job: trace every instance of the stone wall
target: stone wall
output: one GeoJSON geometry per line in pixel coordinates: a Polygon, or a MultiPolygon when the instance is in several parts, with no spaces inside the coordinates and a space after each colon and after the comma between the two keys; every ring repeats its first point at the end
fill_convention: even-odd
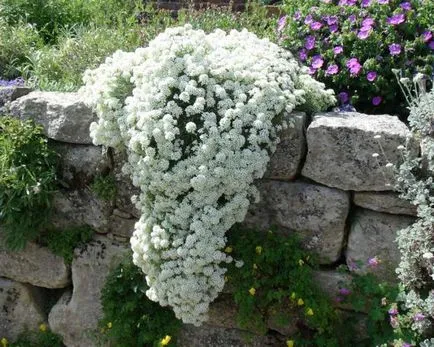
{"type": "MultiPolygon", "coordinates": [[[[366,115],[354,113],[327,113],[315,115],[312,119],[301,113],[294,113],[294,125],[281,134],[282,141],[270,162],[265,178],[257,183],[262,195],[261,203],[252,206],[244,223],[266,231],[272,225],[277,225],[282,232],[300,234],[304,247],[318,253],[323,269],[316,272],[316,279],[332,298],[336,295],[339,282],[347,278],[335,270],[339,264],[347,263],[353,271],[363,272],[367,267],[354,264],[365,264],[369,258],[376,256],[383,261],[376,274],[383,279],[395,281],[394,269],[399,261],[399,253],[394,241],[396,231],[414,222],[415,208],[399,198],[392,190],[393,176],[384,165],[389,161],[395,163],[399,156],[398,146],[404,143],[409,131],[396,117],[385,115],[366,115]],[[376,158],[371,155],[377,152],[382,154],[376,158]]],[[[138,192],[120,170],[125,156],[92,145],[88,129],[95,117],[75,93],[39,92],[20,90],[11,97],[10,114],[23,119],[33,119],[42,126],[61,157],[60,180],[62,187],[55,195],[53,221],[59,228],[87,224],[98,233],[93,241],[76,251],[71,266],[45,248],[31,242],[24,251],[14,253],[0,248],[0,335],[13,340],[24,329],[36,329],[41,322],[47,322],[52,330],[61,335],[67,347],[94,346],[89,333],[94,329],[101,315],[100,291],[109,272],[128,249],[128,241],[139,215],[129,198],[138,192]],[[95,175],[114,171],[118,192],[115,201],[103,201],[89,187],[95,175]]],[[[282,329],[269,322],[270,334],[262,336],[236,329],[234,308],[225,293],[211,306],[209,322],[203,327],[183,326],[179,346],[247,346],[246,334],[250,334],[250,346],[281,346],[286,335],[298,328],[292,323],[282,329]]]]}

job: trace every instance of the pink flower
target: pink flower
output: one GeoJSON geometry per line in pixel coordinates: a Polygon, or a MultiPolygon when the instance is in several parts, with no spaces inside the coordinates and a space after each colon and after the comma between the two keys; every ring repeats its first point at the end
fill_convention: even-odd
{"type": "Polygon", "coordinates": [[[367,79],[369,82],[373,82],[377,77],[377,73],[374,71],[369,71],[367,75],[367,79]]]}
{"type": "Polygon", "coordinates": [[[329,65],[326,71],[326,74],[329,75],[334,75],[338,73],[339,72],[339,68],[336,64],[333,64],[329,65]]]}
{"type": "Polygon", "coordinates": [[[339,290],[339,294],[343,295],[344,296],[350,295],[351,293],[351,291],[347,288],[340,288],[339,290]]]}
{"type": "Polygon", "coordinates": [[[384,5],[384,4],[388,4],[389,2],[389,0],[377,0],[378,3],[384,5]]]}
{"type": "Polygon", "coordinates": [[[310,25],[310,27],[311,29],[316,31],[317,30],[321,29],[323,25],[321,22],[315,21],[316,22],[312,22],[310,25]]]}
{"type": "Polygon", "coordinates": [[[308,74],[313,75],[316,73],[316,69],[312,67],[309,67],[308,74]]]}
{"type": "Polygon", "coordinates": [[[404,22],[405,22],[405,15],[401,13],[399,14],[393,15],[393,16],[388,18],[387,21],[388,24],[393,25],[398,25],[404,22]]]}
{"type": "Polygon", "coordinates": [[[323,66],[324,62],[323,57],[322,59],[321,55],[316,55],[312,57],[312,62],[311,66],[315,69],[319,69],[323,66]]]}
{"type": "Polygon", "coordinates": [[[400,4],[400,6],[403,10],[408,11],[409,11],[413,8],[411,8],[411,3],[409,2],[404,2],[400,4]]]}
{"type": "Polygon", "coordinates": [[[293,18],[295,21],[299,21],[301,17],[301,13],[300,11],[296,11],[293,18]]]}
{"type": "Polygon", "coordinates": [[[352,58],[347,61],[346,66],[349,68],[351,75],[358,75],[360,72],[362,68],[362,67],[357,58],[352,58]]]}
{"type": "Polygon", "coordinates": [[[299,58],[301,61],[305,61],[307,58],[307,53],[306,48],[305,50],[304,48],[300,50],[299,53],[299,58]]]}
{"type": "Polygon", "coordinates": [[[365,18],[362,22],[362,27],[371,27],[375,24],[375,20],[370,17],[365,18]]]}
{"type": "Polygon", "coordinates": [[[374,106],[378,106],[382,101],[382,97],[380,96],[376,96],[372,98],[372,103],[374,106]]]}
{"type": "Polygon", "coordinates": [[[312,15],[308,14],[310,15],[307,15],[304,21],[304,23],[308,25],[312,23],[313,21],[312,15]]]}
{"type": "Polygon", "coordinates": [[[343,47],[341,46],[335,46],[333,50],[333,51],[335,55],[339,55],[339,54],[343,53],[343,47]]]}
{"type": "Polygon", "coordinates": [[[395,329],[399,327],[399,321],[397,317],[395,316],[390,316],[390,325],[395,329]]]}
{"type": "Polygon", "coordinates": [[[310,35],[311,36],[307,36],[305,41],[305,45],[304,47],[308,50],[312,50],[315,46],[315,40],[316,40],[314,36],[310,35]]]}
{"type": "MultiPolygon", "coordinates": [[[[368,259],[368,266],[372,268],[374,268],[378,266],[380,262],[378,258],[377,257],[373,257],[368,259]]],[[[381,97],[379,96],[377,96],[373,98],[372,102],[374,105],[378,105],[381,101],[381,97]],[[375,102],[374,104],[374,100],[375,98],[375,102]]]]}
{"type": "Polygon", "coordinates": [[[279,19],[278,24],[277,31],[280,32],[283,30],[286,25],[287,21],[287,16],[284,16],[279,19]]]}
{"type": "Polygon", "coordinates": [[[426,318],[425,315],[420,312],[419,312],[415,314],[413,318],[413,319],[415,322],[422,321],[426,318]]]}
{"type": "Polygon", "coordinates": [[[329,25],[337,24],[338,22],[338,17],[336,16],[330,16],[326,18],[328,26],[329,25]]]}
{"type": "Polygon", "coordinates": [[[362,27],[358,33],[357,36],[359,39],[363,40],[367,39],[370,35],[372,31],[372,28],[370,27],[362,27]]]}
{"type": "Polygon", "coordinates": [[[369,7],[371,4],[371,0],[362,0],[361,5],[363,7],[369,7]]]}
{"type": "Polygon", "coordinates": [[[399,55],[401,52],[401,45],[393,43],[394,44],[389,45],[389,49],[390,55],[394,56],[395,55],[399,55]]]}
{"type": "Polygon", "coordinates": [[[392,308],[388,310],[388,314],[391,316],[395,316],[399,314],[397,313],[399,313],[397,308],[396,307],[392,307],[392,308]]]}
{"type": "Polygon", "coordinates": [[[353,15],[350,15],[348,18],[348,20],[352,23],[356,21],[356,17],[353,13],[353,15]]]}
{"type": "Polygon", "coordinates": [[[426,31],[422,34],[422,38],[425,43],[429,42],[432,38],[433,36],[431,31],[426,31]]]}

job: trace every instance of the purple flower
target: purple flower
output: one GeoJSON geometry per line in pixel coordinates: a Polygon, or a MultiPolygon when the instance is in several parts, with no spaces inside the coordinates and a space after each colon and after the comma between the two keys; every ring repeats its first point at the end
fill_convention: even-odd
{"type": "Polygon", "coordinates": [[[432,41],[428,44],[428,45],[431,50],[434,50],[434,40],[432,41]]]}
{"type": "Polygon", "coordinates": [[[388,310],[388,314],[391,316],[395,316],[399,314],[397,313],[399,313],[397,308],[396,307],[392,307],[392,308],[388,310]]]}
{"type": "Polygon", "coordinates": [[[367,79],[369,82],[373,82],[377,77],[377,73],[374,71],[369,71],[367,75],[367,79]]]}
{"type": "MultiPolygon", "coordinates": [[[[349,94],[346,92],[340,92],[338,95],[338,97],[341,103],[344,104],[348,102],[349,100],[349,94]]],[[[351,263],[353,263],[352,261],[351,263]]]]}
{"type": "Polygon", "coordinates": [[[343,47],[341,46],[335,46],[333,50],[334,54],[337,55],[343,53],[343,47]]]}
{"type": "Polygon", "coordinates": [[[369,7],[371,4],[371,0],[362,0],[361,5],[363,7],[369,7]]]}
{"type": "Polygon", "coordinates": [[[352,58],[347,61],[346,66],[349,68],[351,75],[358,75],[360,72],[362,68],[362,67],[357,58],[352,58]]]}
{"type": "Polygon", "coordinates": [[[348,19],[351,23],[355,22],[357,18],[356,17],[354,14],[352,16],[351,14],[348,18],[348,19]]]}
{"type": "Polygon", "coordinates": [[[401,45],[393,43],[394,44],[389,45],[389,49],[390,55],[394,56],[395,55],[399,55],[401,52],[401,45]]]}
{"type": "Polygon", "coordinates": [[[338,22],[338,17],[336,16],[330,16],[326,18],[327,24],[330,25],[337,24],[338,22]]]}
{"type": "MultiPolygon", "coordinates": [[[[378,266],[380,262],[378,258],[377,257],[373,257],[368,259],[368,266],[374,268],[378,266]]],[[[374,96],[372,103],[375,105],[378,105],[381,101],[381,97],[379,96],[375,97],[374,96]],[[379,101],[377,104],[375,103],[374,102],[374,98],[376,102],[379,101]]]]}
{"type": "Polygon", "coordinates": [[[372,31],[372,28],[370,27],[362,27],[358,33],[357,36],[359,39],[363,40],[367,39],[370,35],[372,31]]]}
{"type": "Polygon", "coordinates": [[[279,19],[278,24],[277,31],[280,32],[283,30],[286,25],[287,21],[287,16],[285,16],[287,15],[283,16],[279,19]]]}
{"type": "Polygon", "coordinates": [[[352,6],[356,4],[357,2],[357,0],[340,0],[339,2],[339,6],[352,6]]]}
{"type": "Polygon", "coordinates": [[[305,45],[304,47],[308,50],[312,50],[315,46],[315,37],[311,35],[309,36],[307,36],[305,41],[305,45]]]}
{"type": "Polygon", "coordinates": [[[431,31],[426,31],[422,34],[422,38],[425,43],[430,41],[431,40],[433,36],[431,31]]]}
{"type": "Polygon", "coordinates": [[[21,77],[20,77],[13,80],[4,80],[0,79],[0,87],[7,87],[24,86],[24,79],[21,77]]]}
{"type": "Polygon", "coordinates": [[[425,315],[420,312],[416,313],[413,317],[413,320],[416,322],[421,321],[425,319],[425,315]]]}
{"type": "Polygon", "coordinates": [[[351,294],[351,291],[347,288],[340,288],[339,290],[339,294],[344,295],[342,296],[347,296],[351,294]]]}
{"type": "Polygon", "coordinates": [[[324,62],[323,57],[322,59],[321,55],[316,55],[312,57],[312,62],[311,66],[315,69],[319,69],[323,66],[324,62]]]}
{"type": "Polygon", "coordinates": [[[410,347],[413,345],[409,344],[411,343],[403,342],[401,346],[402,347],[410,347]]]}
{"type": "Polygon", "coordinates": [[[343,301],[345,299],[343,298],[338,296],[338,297],[335,298],[335,302],[339,303],[343,301]]]}
{"type": "Polygon", "coordinates": [[[301,61],[305,61],[307,58],[307,53],[306,48],[305,50],[304,48],[300,50],[299,53],[299,58],[301,61]]]}
{"type": "Polygon", "coordinates": [[[314,23],[313,21],[310,25],[310,27],[311,29],[316,31],[317,30],[322,29],[320,28],[324,25],[320,22],[316,21],[314,23]]]}
{"type": "Polygon", "coordinates": [[[375,23],[374,19],[373,19],[370,17],[366,17],[362,22],[362,27],[372,27],[375,23]]]}
{"type": "Polygon", "coordinates": [[[372,103],[374,106],[378,106],[382,101],[382,97],[380,96],[376,96],[372,98],[372,103]]]}
{"type": "Polygon", "coordinates": [[[382,5],[390,3],[389,2],[389,0],[377,0],[378,3],[382,5]]]}
{"type": "Polygon", "coordinates": [[[399,322],[397,317],[395,316],[390,316],[390,325],[393,326],[391,327],[395,329],[399,327],[399,322]]]}
{"type": "Polygon", "coordinates": [[[293,20],[299,21],[301,17],[301,13],[300,11],[296,11],[293,18],[295,19],[293,20]]]}
{"type": "Polygon", "coordinates": [[[314,75],[316,73],[316,69],[312,67],[309,67],[308,74],[310,75],[314,75]]]}
{"type": "Polygon", "coordinates": [[[400,4],[400,6],[403,10],[408,11],[412,10],[411,9],[411,3],[409,2],[404,2],[400,4]]]}
{"type": "Polygon", "coordinates": [[[312,23],[313,21],[312,15],[308,14],[310,15],[307,15],[304,21],[305,24],[308,25],[312,23]]]}
{"type": "Polygon", "coordinates": [[[339,68],[336,64],[333,64],[329,65],[326,71],[326,74],[329,75],[334,75],[338,73],[339,72],[339,68]]]}
{"type": "Polygon", "coordinates": [[[337,32],[338,30],[338,26],[337,24],[333,24],[329,26],[329,29],[331,33],[337,32]]]}
{"type": "Polygon", "coordinates": [[[405,22],[405,15],[402,13],[394,15],[393,16],[388,18],[387,21],[388,24],[393,25],[398,25],[404,22],[405,22]]]}

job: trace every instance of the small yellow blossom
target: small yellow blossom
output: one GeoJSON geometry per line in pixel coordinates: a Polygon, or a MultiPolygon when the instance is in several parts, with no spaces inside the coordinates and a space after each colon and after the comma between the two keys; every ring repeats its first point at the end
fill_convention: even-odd
{"type": "Polygon", "coordinates": [[[253,264],[253,269],[255,270],[259,269],[258,268],[256,264],[253,264]]]}
{"type": "Polygon", "coordinates": [[[249,289],[249,291],[250,295],[254,296],[256,292],[256,289],[253,287],[249,289]]]}
{"type": "Polygon", "coordinates": [[[232,253],[233,249],[231,246],[227,246],[224,251],[226,252],[224,253],[232,253]]]}
{"type": "Polygon", "coordinates": [[[289,347],[294,347],[294,340],[287,340],[286,342],[286,346],[289,347]]]}
{"type": "Polygon", "coordinates": [[[304,265],[304,261],[301,259],[299,259],[298,262],[299,266],[300,266],[304,265]]]}
{"type": "Polygon", "coordinates": [[[304,304],[303,298],[302,300],[300,297],[300,300],[299,298],[297,302],[298,306],[303,306],[304,304]]]}
{"type": "Polygon", "coordinates": [[[308,311],[307,309],[306,314],[309,316],[313,316],[314,314],[314,313],[312,309],[313,308],[308,308],[308,311]]]}
{"type": "Polygon", "coordinates": [[[259,256],[262,252],[262,247],[261,246],[257,246],[255,249],[256,252],[259,256]]]}
{"type": "Polygon", "coordinates": [[[107,325],[108,328],[111,329],[113,325],[112,322],[108,322],[107,325]]]}
{"type": "Polygon", "coordinates": [[[39,325],[39,329],[41,332],[45,332],[47,331],[47,327],[46,324],[43,323],[39,325]]]}
{"type": "Polygon", "coordinates": [[[168,345],[169,344],[171,340],[171,336],[167,335],[161,340],[161,345],[164,346],[168,345]]]}
{"type": "Polygon", "coordinates": [[[4,336],[0,341],[2,347],[7,347],[8,345],[8,341],[4,336]]]}
{"type": "Polygon", "coordinates": [[[292,292],[291,297],[292,300],[295,300],[296,298],[296,293],[294,292],[292,292]]]}
{"type": "Polygon", "coordinates": [[[229,280],[228,276],[224,276],[224,281],[226,282],[230,281],[229,280]]]}

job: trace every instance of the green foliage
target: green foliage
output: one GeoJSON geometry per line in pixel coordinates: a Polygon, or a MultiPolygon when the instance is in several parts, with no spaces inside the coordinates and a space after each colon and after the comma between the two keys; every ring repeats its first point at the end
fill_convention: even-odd
{"type": "Polygon", "coordinates": [[[12,79],[18,76],[17,66],[20,66],[28,62],[28,56],[34,51],[42,46],[42,42],[36,30],[29,24],[20,22],[13,26],[6,23],[0,16],[0,77],[12,79]]]}
{"type": "MultiPolygon", "coordinates": [[[[301,248],[299,240],[293,235],[283,236],[272,230],[266,233],[257,232],[240,228],[235,228],[230,231],[227,250],[234,259],[243,261],[244,265],[239,269],[234,263],[229,266],[227,277],[229,285],[234,288],[234,298],[238,308],[238,322],[241,328],[253,329],[260,332],[265,333],[267,329],[267,321],[273,313],[276,308],[281,307],[293,314],[305,329],[294,338],[296,346],[334,346],[343,345],[337,332],[339,319],[334,309],[328,299],[315,284],[313,278],[313,271],[315,264],[314,258],[301,248]]],[[[278,319],[284,324],[288,317],[282,316],[278,319]]]]}
{"type": "Polygon", "coordinates": [[[101,331],[100,340],[107,341],[118,347],[154,347],[159,346],[162,339],[167,335],[171,336],[170,346],[175,346],[176,342],[175,336],[180,326],[180,322],[175,317],[173,311],[169,308],[162,307],[157,303],[151,301],[146,297],[146,292],[149,288],[146,283],[144,276],[141,270],[133,264],[130,256],[117,268],[108,277],[101,296],[103,308],[104,316],[101,322],[101,331]]]}
{"type": "Polygon", "coordinates": [[[50,228],[40,236],[39,242],[45,245],[55,254],[60,256],[64,258],[66,263],[71,263],[73,259],[74,249],[88,242],[92,239],[94,232],[90,227],[86,226],[82,226],[80,227],[74,227],[68,228],[64,230],[58,230],[50,228]]]}
{"type": "Polygon", "coordinates": [[[24,333],[20,335],[16,341],[7,345],[10,347],[63,347],[64,345],[61,337],[47,329],[44,325],[41,324],[40,329],[43,325],[46,328],[37,332],[30,331],[24,333]]]}
{"type": "Polygon", "coordinates": [[[107,175],[100,175],[95,177],[93,183],[92,181],[91,188],[93,192],[95,192],[98,197],[104,200],[110,201],[116,198],[117,191],[115,179],[112,173],[107,175]]]}
{"type": "MultiPolygon", "coordinates": [[[[299,0],[286,0],[284,4],[288,15],[286,28],[282,32],[282,44],[288,48],[308,66],[312,67],[314,57],[321,56],[324,64],[313,72],[314,76],[338,94],[342,92],[349,94],[351,102],[358,110],[368,113],[388,113],[393,114],[406,112],[404,99],[397,85],[391,82],[394,78],[392,69],[400,69],[403,77],[410,77],[419,71],[429,76],[433,73],[434,57],[432,50],[433,41],[424,38],[423,33],[433,30],[432,14],[434,10],[434,2],[430,0],[410,0],[411,9],[405,10],[400,7],[402,0],[391,0],[384,4],[371,0],[365,8],[360,1],[354,1],[354,5],[342,5],[342,0],[325,1],[317,0],[308,0],[300,4],[299,0]],[[366,29],[367,37],[360,35],[364,19],[372,19],[373,23],[370,30],[366,29]],[[362,70],[355,69],[351,74],[347,65],[350,59],[358,59],[362,70]],[[391,24],[389,19],[396,14],[403,14],[405,18],[404,22],[395,25],[391,24]],[[393,44],[400,44],[401,50],[399,54],[392,55],[389,46],[393,44]],[[330,65],[338,65],[339,71],[335,73],[325,73],[330,65]],[[314,47],[305,47],[308,37],[316,38],[314,47]],[[369,72],[377,73],[376,79],[369,81],[366,77],[369,72]],[[328,23],[327,18],[332,18],[337,20],[335,29],[328,23]],[[343,53],[333,52],[336,46],[343,46],[343,53]],[[311,26],[312,22],[323,25],[315,30],[311,26]],[[381,102],[376,107],[374,97],[381,97],[381,102]]],[[[343,105],[347,102],[343,98],[343,105]]],[[[364,27],[369,28],[367,23],[364,27]]]]}
{"type": "Polygon", "coordinates": [[[46,137],[42,134],[42,128],[36,126],[30,121],[23,122],[13,118],[1,116],[0,121],[0,223],[3,243],[10,249],[19,249],[24,247],[27,241],[35,240],[47,222],[52,194],[55,188],[56,176],[55,172],[56,162],[56,153],[49,149],[46,137]]]}

